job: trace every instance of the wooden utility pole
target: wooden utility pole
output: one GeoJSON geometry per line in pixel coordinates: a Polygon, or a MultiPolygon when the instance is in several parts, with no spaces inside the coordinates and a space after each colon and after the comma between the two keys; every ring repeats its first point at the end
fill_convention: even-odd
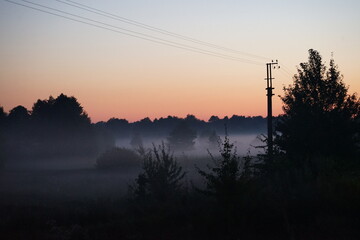
{"type": "Polygon", "coordinates": [[[266,63],[267,71],[267,76],[266,81],[267,79],[267,89],[266,87],[267,93],[267,126],[268,134],[267,138],[268,152],[269,159],[272,159],[273,151],[273,135],[272,116],[272,96],[274,95],[272,92],[273,88],[274,89],[272,86],[272,79],[273,81],[272,74],[272,68],[276,68],[275,67],[278,63],[277,59],[275,62],[273,61],[270,63],[266,63]]]}

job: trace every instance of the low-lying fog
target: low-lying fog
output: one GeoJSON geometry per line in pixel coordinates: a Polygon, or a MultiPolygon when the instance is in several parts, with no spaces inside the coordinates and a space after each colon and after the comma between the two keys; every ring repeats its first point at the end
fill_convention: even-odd
{"type": "MultiPolygon", "coordinates": [[[[126,194],[129,185],[133,183],[142,168],[121,169],[118,171],[104,171],[96,169],[95,165],[97,156],[78,157],[74,156],[72,157],[57,157],[42,159],[39,158],[35,159],[29,158],[21,160],[16,160],[8,159],[0,174],[0,195],[3,196],[0,201],[6,204],[15,202],[19,204],[27,204],[30,202],[40,202],[72,201],[78,199],[87,199],[112,198],[126,194]]],[[[182,152],[175,152],[176,158],[187,173],[185,182],[201,183],[201,179],[197,173],[195,165],[206,170],[206,165],[212,163],[211,159],[207,151],[208,149],[215,157],[219,152],[219,148],[215,147],[211,148],[207,139],[196,139],[194,150],[182,152]]],[[[237,147],[237,152],[240,157],[248,154],[253,155],[260,153],[262,149],[257,149],[253,146],[259,146],[263,145],[256,134],[249,134],[247,135],[229,135],[230,141],[237,147]]],[[[143,138],[143,145],[147,148],[151,148],[152,144],[159,145],[163,140],[166,144],[166,139],[143,138]]],[[[130,144],[130,139],[117,139],[116,146],[121,147],[132,148],[130,144]]]]}
{"type": "MultiPolygon", "coordinates": [[[[262,148],[256,148],[256,147],[265,145],[259,138],[259,134],[240,134],[238,135],[229,135],[230,142],[234,144],[234,147],[236,147],[237,153],[240,156],[249,155],[253,156],[263,152],[262,148]]],[[[173,153],[177,156],[184,155],[188,157],[199,157],[208,156],[208,150],[213,154],[219,153],[219,147],[211,145],[207,138],[196,138],[194,148],[193,150],[181,151],[176,151],[173,153]]],[[[154,138],[146,137],[141,139],[145,148],[152,148],[153,144],[156,146],[160,145],[162,142],[167,143],[166,137],[162,138],[154,138]]],[[[118,147],[132,148],[130,139],[126,138],[121,139],[116,139],[115,145],[118,147]]],[[[224,136],[220,136],[221,139],[224,140],[224,136]]]]}

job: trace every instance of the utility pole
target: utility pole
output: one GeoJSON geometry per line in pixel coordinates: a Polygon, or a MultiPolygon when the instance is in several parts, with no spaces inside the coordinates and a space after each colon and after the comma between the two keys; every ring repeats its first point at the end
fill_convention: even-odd
{"type": "Polygon", "coordinates": [[[272,116],[272,96],[274,95],[272,92],[273,89],[272,84],[272,79],[273,81],[272,74],[272,68],[276,69],[275,68],[278,63],[277,59],[275,62],[271,60],[271,63],[266,63],[267,71],[267,78],[264,80],[267,80],[267,89],[266,87],[267,93],[267,126],[268,134],[267,138],[268,150],[268,156],[270,160],[272,159],[273,151],[273,135],[272,116]]]}

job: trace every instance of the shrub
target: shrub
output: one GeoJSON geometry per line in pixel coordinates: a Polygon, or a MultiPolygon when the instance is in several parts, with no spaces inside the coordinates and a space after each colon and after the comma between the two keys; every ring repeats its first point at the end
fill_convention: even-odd
{"type": "Polygon", "coordinates": [[[154,145],[152,150],[142,155],[144,159],[142,168],[143,172],[139,174],[134,187],[133,186],[133,190],[136,196],[142,198],[152,198],[152,199],[160,202],[165,201],[174,196],[180,191],[182,186],[181,181],[185,175],[185,172],[183,172],[182,167],[178,165],[178,163],[171,152],[169,147],[165,147],[165,143],[163,143],[157,147],[154,145]]]}
{"type": "Polygon", "coordinates": [[[139,167],[140,165],[140,158],[138,154],[132,150],[131,149],[115,147],[105,152],[97,158],[96,163],[96,168],[101,169],[125,169],[139,167]]]}
{"type": "Polygon", "coordinates": [[[208,165],[210,172],[207,172],[198,168],[197,167],[198,172],[205,180],[206,184],[206,188],[203,192],[210,195],[215,196],[217,200],[226,202],[235,199],[239,193],[239,189],[251,178],[250,164],[251,158],[249,157],[245,157],[242,159],[237,156],[236,150],[237,149],[233,150],[234,145],[230,141],[226,134],[224,142],[220,142],[220,150],[219,150],[221,157],[218,159],[216,158],[209,152],[211,158],[213,162],[213,166],[208,165]]]}
{"type": "Polygon", "coordinates": [[[251,163],[252,158],[248,156],[241,158],[236,154],[236,149],[229,139],[226,132],[224,141],[220,141],[219,157],[215,157],[209,152],[211,159],[213,163],[208,165],[208,171],[202,170],[196,167],[199,174],[205,180],[205,190],[197,189],[206,196],[209,196],[211,201],[215,200],[209,212],[213,215],[214,224],[219,228],[222,233],[222,238],[227,239],[237,239],[239,234],[238,230],[242,223],[244,223],[244,217],[251,208],[251,204],[255,199],[255,186],[253,183],[253,171],[251,163]]]}

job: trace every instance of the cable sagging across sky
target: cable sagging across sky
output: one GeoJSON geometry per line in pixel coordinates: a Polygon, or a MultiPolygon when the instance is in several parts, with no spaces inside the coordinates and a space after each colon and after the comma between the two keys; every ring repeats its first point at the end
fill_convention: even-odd
{"type": "Polygon", "coordinates": [[[23,0],[22,1],[33,6],[28,5],[13,1],[9,0],[4,0],[10,3],[25,7],[45,13],[59,17],[88,25],[110,31],[129,36],[152,42],[181,49],[198,53],[229,60],[237,61],[250,64],[262,66],[264,65],[262,62],[244,58],[242,58],[204,49],[180,43],[161,38],[155,37],[154,36],[130,30],[113,25],[109,24],[86,17],[64,11],[39,4],[35,3],[31,1],[23,0]]]}
{"type": "Polygon", "coordinates": [[[221,50],[232,53],[242,55],[256,59],[267,60],[272,60],[269,58],[257,55],[236,50],[221,46],[189,37],[172,32],[159,28],[155,27],[136,21],[126,18],[113,14],[91,7],[87,5],[81,4],[74,1],[68,0],[55,0],[55,1],[62,3],[93,13],[103,16],[129,24],[159,33],[169,36],[188,41],[194,43],[209,47],[216,49],[221,50]]]}

